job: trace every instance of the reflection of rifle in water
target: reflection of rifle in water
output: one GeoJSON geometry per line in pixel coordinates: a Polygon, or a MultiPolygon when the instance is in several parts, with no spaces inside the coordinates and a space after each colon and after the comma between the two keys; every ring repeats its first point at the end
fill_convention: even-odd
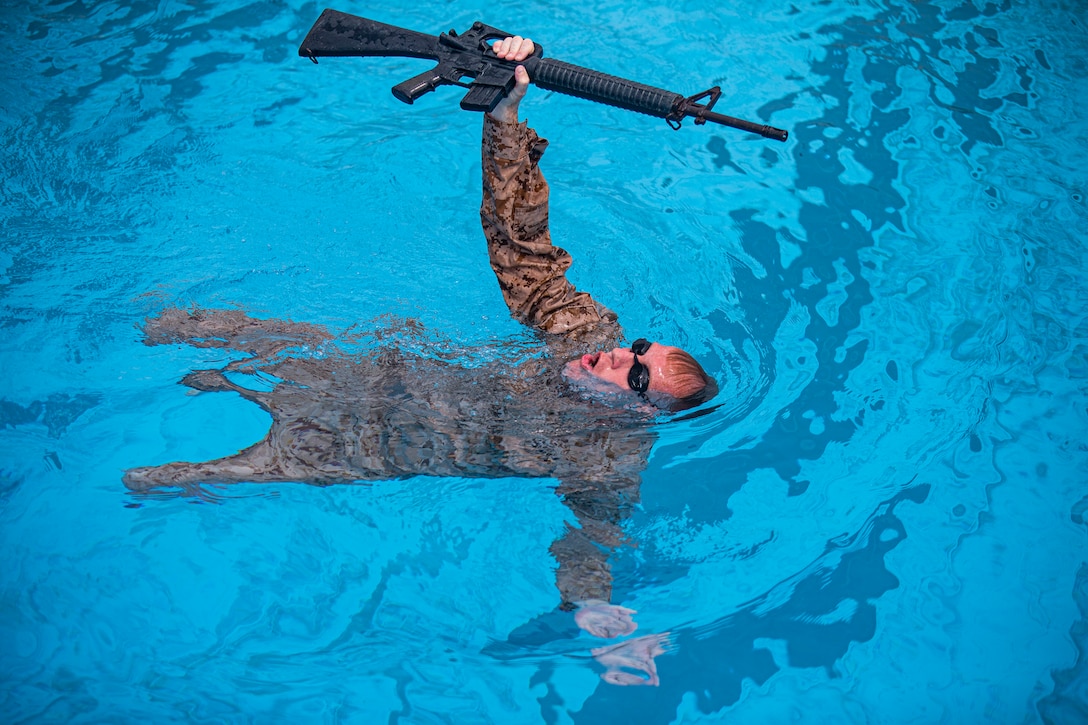
{"type": "MultiPolygon", "coordinates": [[[[436,37],[327,9],[317,20],[299,48],[299,55],[317,62],[316,57],[337,56],[395,56],[425,58],[437,61],[437,67],[394,86],[393,95],[408,104],[440,85],[457,85],[470,89],[460,103],[464,110],[489,111],[514,87],[514,70],[518,63],[499,59],[486,42],[512,35],[478,22],[460,36],[453,30],[436,37]],[[473,78],[470,83],[462,82],[463,77],[473,78]]],[[[718,86],[687,98],[675,93],[544,57],[538,45],[532,56],[521,62],[529,73],[532,83],[542,88],[666,119],[672,128],[679,128],[683,117],[693,117],[697,125],[709,121],[747,131],[780,141],[788,139],[786,131],[710,111],[721,94],[718,86]]]]}

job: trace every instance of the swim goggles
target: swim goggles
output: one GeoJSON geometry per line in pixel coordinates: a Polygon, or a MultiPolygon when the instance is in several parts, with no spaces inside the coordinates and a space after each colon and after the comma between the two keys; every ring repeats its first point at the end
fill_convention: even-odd
{"type": "Polygon", "coordinates": [[[650,382],[650,376],[649,369],[637,359],[639,355],[645,355],[648,351],[652,343],[642,337],[633,343],[630,349],[634,357],[634,361],[628,375],[627,381],[630,388],[639,393],[645,393],[649,386],[650,382]]]}

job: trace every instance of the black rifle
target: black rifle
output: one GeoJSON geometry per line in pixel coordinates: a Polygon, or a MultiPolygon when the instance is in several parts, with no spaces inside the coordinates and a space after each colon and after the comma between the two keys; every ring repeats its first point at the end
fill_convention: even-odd
{"type": "MultiPolygon", "coordinates": [[[[399,84],[392,89],[395,97],[408,104],[441,85],[456,85],[470,89],[459,105],[466,110],[490,112],[515,85],[514,70],[518,63],[499,59],[486,41],[504,38],[510,34],[476,21],[468,32],[459,35],[452,30],[437,37],[326,9],[317,20],[299,48],[299,55],[317,62],[317,57],[372,56],[392,56],[425,58],[437,61],[436,67],[399,84]],[[462,82],[466,76],[473,79],[470,83],[462,82]]],[[[687,98],[672,92],[608,75],[553,59],[544,59],[539,44],[533,55],[521,62],[529,73],[532,83],[542,88],[665,119],[671,127],[678,130],[684,117],[692,117],[697,125],[708,121],[736,128],[780,141],[788,140],[787,131],[715,113],[711,110],[721,93],[717,86],[687,98]]]]}

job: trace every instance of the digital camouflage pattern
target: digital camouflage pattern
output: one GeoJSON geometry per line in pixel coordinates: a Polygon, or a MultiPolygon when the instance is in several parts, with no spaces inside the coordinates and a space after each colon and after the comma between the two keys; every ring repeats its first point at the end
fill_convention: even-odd
{"type": "Polygon", "coordinates": [[[563,363],[587,350],[613,346],[622,334],[615,314],[572,286],[565,276],[572,257],[552,244],[548,227],[548,187],[537,165],[547,143],[523,124],[501,123],[485,115],[483,146],[484,191],[481,212],[492,267],[513,316],[543,332],[548,354],[518,365],[500,363],[470,367],[386,345],[366,356],[339,351],[334,334],[316,325],[253,318],[237,310],[168,310],[146,321],[143,329],[147,345],[178,344],[236,350],[249,356],[218,370],[195,371],[181,381],[192,390],[235,393],[267,410],[273,421],[265,439],[232,456],[208,462],[176,462],[127,470],[123,480],[131,490],[171,489],[198,493],[201,484],[292,482],[327,485],[418,476],[554,478],[559,482],[556,491],[578,520],[551,548],[559,563],[557,581],[564,603],[609,598],[612,585],[607,552],[623,542],[621,523],[627,508],[638,501],[638,479],[655,440],[648,412],[606,405],[572,389],[560,374],[563,363]]]}

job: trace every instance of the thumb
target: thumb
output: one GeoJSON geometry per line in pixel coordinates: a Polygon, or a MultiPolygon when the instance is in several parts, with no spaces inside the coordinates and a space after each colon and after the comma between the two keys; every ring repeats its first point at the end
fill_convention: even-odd
{"type": "Polygon", "coordinates": [[[507,95],[508,99],[515,103],[519,102],[526,94],[529,83],[529,77],[527,71],[520,65],[515,68],[515,85],[507,95]]]}

